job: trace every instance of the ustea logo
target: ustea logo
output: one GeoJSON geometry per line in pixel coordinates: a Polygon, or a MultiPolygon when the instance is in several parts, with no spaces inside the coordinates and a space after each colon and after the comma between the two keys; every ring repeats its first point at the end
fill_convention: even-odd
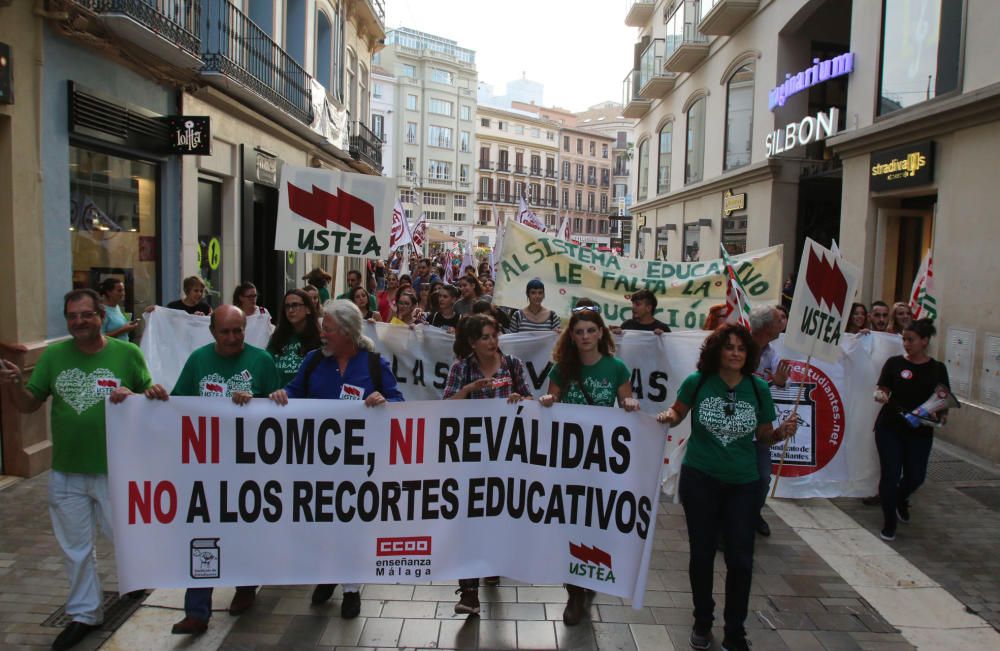
{"type": "Polygon", "coordinates": [[[615,583],[616,580],[612,568],[612,558],[609,553],[595,546],[591,547],[583,544],[578,545],[570,542],[569,547],[570,556],[577,560],[570,560],[569,571],[572,575],[584,577],[603,582],[615,583]]]}
{"type": "Polygon", "coordinates": [[[410,537],[381,537],[376,540],[376,556],[404,556],[431,555],[432,545],[432,537],[428,536],[414,536],[410,537]]]}

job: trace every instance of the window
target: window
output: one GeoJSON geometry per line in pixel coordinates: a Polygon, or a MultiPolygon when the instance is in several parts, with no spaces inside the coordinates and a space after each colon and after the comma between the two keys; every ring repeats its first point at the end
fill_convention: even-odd
{"type": "Polygon", "coordinates": [[[648,139],[639,144],[638,177],[637,197],[639,201],[646,200],[648,193],[649,149],[649,141],[648,139]]]}
{"type": "Polygon", "coordinates": [[[406,157],[404,161],[404,171],[408,173],[407,175],[409,175],[416,172],[416,157],[406,157]]]}
{"type": "Polygon", "coordinates": [[[575,181],[578,183],[584,183],[584,164],[576,164],[576,170],[575,181]]]}
{"type": "Polygon", "coordinates": [[[598,222],[599,228],[599,234],[608,234],[608,228],[609,224],[608,220],[603,220],[603,219],[598,222]]]}
{"type": "Polygon", "coordinates": [[[496,200],[502,202],[508,201],[511,197],[509,180],[505,179],[498,179],[497,184],[497,195],[496,200]]]}
{"type": "Polygon", "coordinates": [[[405,136],[407,144],[415,144],[417,141],[417,122],[406,122],[406,129],[405,136]]]}
{"type": "Polygon", "coordinates": [[[481,126],[484,127],[488,128],[492,125],[490,119],[486,118],[481,118],[481,126]]]}
{"type": "MultiPolygon", "coordinates": [[[[69,224],[72,258],[72,280],[74,286],[94,287],[106,277],[119,277],[124,281],[127,292],[122,310],[134,316],[141,314],[146,307],[157,303],[157,262],[145,255],[140,238],[157,238],[159,215],[157,196],[159,169],[156,164],[119,157],[74,146],[69,146],[70,173],[69,224]]],[[[221,208],[216,214],[215,207],[210,203],[204,207],[214,213],[198,218],[198,236],[203,270],[209,270],[209,243],[222,235],[221,208]]],[[[199,214],[204,199],[215,199],[199,188],[199,214]]]]}
{"type": "Polygon", "coordinates": [[[413,190],[400,190],[400,199],[401,203],[415,203],[415,194],[413,190]]]}
{"type": "Polygon", "coordinates": [[[438,99],[433,98],[429,99],[428,112],[431,113],[451,117],[453,113],[453,104],[454,103],[438,99]]]}
{"type": "Polygon", "coordinates": [[[446,218],[446,213],[443,211],[426,211],[425,214],[428,220],[439,221],[444,221],[446,218]]]}
{"type": "Polygon", "coordinates": [[[454,195],[454,207],[466,207],[467,203],[467,199],[466,195],[454,195]]]}
{"type": "Polygon", "coordinates": [[[378,99],[383,96],[383,89],[382,84],[378,83],[373,84],[372,94],[374,98],[378,99]]]}
{"type": "Polygon", "coordinates": [[[490,223],[491,215],[491,211],[488,209],[481,209],[479,212],[479,225],[487,225],[490,223]]]}
{"type": "Polygon", "coordinates": [[[347,64],[345,70],[346,74],[345,81],[345,106],[349,121],[357,118],[357,107],[356,103],[358,95],[357,80],[357,57],[353,50],[347,48],[347,64]]]}
{"type": "Polygon", "coordinates": [[[442,206],[446,205],[446,194],[442,192],[423,192],[423,201],[424,205],[442,206]]]}
{"type": "Polygon", "coordinates": [[[561,208],[565,209],[569,209],[569,189],[562,189],[562,195],[561,208]]]}
{"type": "Polygon", "coordinates": [[[468,183],[470,174],[470,165],[466,164],[461,164],[459,167],[460,171],[459,180],[462,183],[468,183]]]}
{"type": "Polygon", "coordinates": [[[606,213],[608,210],[608,195],[602,192],[600,202],[600,209],[602,213],[606,213]]]}
{"type": "Polygon", "coordinates": [[[609,155],[609,148],[607,143],[603,143],[602,146],[602,158],[604,159],[608,159],[609,155]]]}
{"type": "Polygon", "coordinates": [[[587,210],[591,212],[595,212],[595,193],[589,191],[587,199],[587,210]]]}
{"type": "Polygon", "coordinates": [[[700,260],[700,225],[696,222],[684,224],[683,239],[683,261],[688,262],[696,262],[700,260]]]}
{"type": "Polygon", "coordinates": [[[539,155],[532,154],[530,160],[530,170],[531,174],[537,175],[541,175],[541,159],[539,155]]]}
{"type": "Polygon", "coordinates": [[[582,231],[583,226],[583,222],[582,218],[577,217],[573,219],[573,232],[578,233],[582,231]]]}
{"type": "Polygon", "coordinates": [[[568,181],[572,179],[571,172],[571,163],[565,160],[562,165],[562,179],[568,181]]]}
{"type": "Polygon", "coordinates": [[[531,137],[535,138],[539,138],[540,136],[540,129],[536,127],[532,127],[534,128],[531,128],[530,133],[531,137]]]}
{"type": "MultiPolygon", "coordinates": [[[[344,22],[340,13],[336,12],[331,16],[321,10],[317,15],[315,54],[315,64],[316,78],[326,89],[329,94],[338,99],[343,99],[343,84],[344,68],[342,55],[344,35],[344,22]]],[[[270,3],[252,3],[251,8],[251,19],[270,34],[272,20],[270,3]]]]}
{"type": "Polygon", "coordinates": [[[429,125],[429,140],[428,144],[431,146],[452,149],[452,129],[448,127],[443,127],[435,125],[429,125]]]}
{"type": "Polygon", "coordinates": [[[413,94],[408,94],[406,101],[406,109],[414,111],[418,110],[418,99],[417,95],[413,94]]]}
{"type": "Polygon", "coordinates": [[[463,212],[457,212],[453,213],[453,221],[458,222],[464,222],[465,220],[465,213],[463,212]]]}
{"type": "Polygon", "coordinates": [[[578,190],[575,193],[575,210],[583,210],[582,191],[578,190]]]}
{"type": "Polygon", "coordinates": [[[956,89],[958,85],[962,29],[963,2],[947,0],[884,0],[884,7],[880,80],[880,93],[879,116],[911,106],[956,89]]]}
{"type": "Polygon", "coordinates": [[[546,131],[546,139],[549,141],[554,141],[555,139],[555,133],[551,131],[546,131]]]}
{"type": "Polygon", "coordinates": [[[384,116],[380,114],[372,114],[372,131],[383,143],[385,142],[384,123],[384,116]]]}
{"type": "Polygon", "coordinates": [[[515,126],[514,131],[515,135],[524,135],[524,126],[519,124],[515,126]]]}
{"type": "Polygon", "coordinates": [[[437,83],[452,85],[453,81],[453,76],[451,72],[433,67],[430,70],[430,80],[437,83]]]}
{"type": "Polygon", "coordinates": [[[596,156],[596,144],[594,141],[590,141],[589,144],[589,155],[593,157],[594,156],[596,156]]]}
{"type": "Polygon", "coordinates": [[[413,210],[408,208],[404,208],[404,215],[407,220],[408,221],[412,222],[413,218],[413,210]]]}
{"type": "Polygon", "coordinates": [[[467,153],[471,151],[471,139],[470,132],[466,131],[460,131],[460,151],[467,153]]]}
{"type": "MultiPolygon", "coordinates": [[[[214,261],[217,265],[213,268],[208,255],[205,255],[204,247],[214,239],[220,242],[223,240],[223,225],[222,206],[223,184],[214,180],[198,179],[198,238],[200,257],[199,274],[210,287],[221,288],[224,261],[221,257],[214,261]]],[[[207,302],[214,307],[220,302],[210,294],[205,297],[207,302]]],[[[136,298],[132,297],[133,307],[121,306],[122,310],[135,313],[136,298]]],[[[134,290],[135,285],[134,278],[126,285],[129,290],[134,290]]],[[[78,263],[74,257],[74,270],[78,263]]],[[[127,303],[128,291],[125,298],[127,303]]]]}
{"type": "Polygon", "coordinates": [[[576,145],[576,150],[578,154],[582,154],[583,152],[583,141],[581,138],[577,138],[576,145]]]}
{"type": "Polygon", "coordinates": [[[471,118],[472,111],[471,107],[467,105],[460,105],[460,119],[464,121],[471,121],[472,117],[471,118]]]}
{"type": "Polygon", "coordinates": [[[564,136],[563,141],[563,150],[567,152],[571,151],[570,150],[570,140],[569,136],[564,136]]]}
{"type": "Polygon", "coordinates": [[[724,166],[725,171],[750,164],[751,156],[754,82],[754,69],[749,65],[744,65],[735,72],[727,84],[727,103],[724,166]]]}
{"type": "Polygon", "coordinates": [[[451,162],[430,159],[428,167],[428,178],[434,180],[449,181],[452,179],[451,170],[451,162]]]}
{"type": "Polygon", "coordinates": [[[502,131],[506,131],[507,129],[507,125],[504,121],[500,120],[498,120],[497,125],[498,130],[502,131]]]}
{"type": "Polygon", "coordinates": [[[357,116],[358,120],[367,124],[370,119],[370,103],[369,80],[369,74],[367,66],[359,63],[358,70],[358,98],[359,104],[357,116]]]}
{"type": "Polygon", "coordinates": [[[405,64],[401,64],[399,73],[401,77],[405,77],[414,78],[416,75],[416,71],[414,65],[405,64]]]}
{"type": "Polygon", "coordinates": [[[703,96],[695,101],[687,111],[687,143],[685,167],[685,184],[695,183],[703,180],[704,164],[705,122],[706,100],[703,96]]]}
{"type": "Polygon", "coordinates": [[[669,192],[670,188],[671,154],[672,156],[672,132],[673,122],[669,122],[661,128],[659,135],[658,160],[657,190],[657,194],[663,194],[669,192]]]}

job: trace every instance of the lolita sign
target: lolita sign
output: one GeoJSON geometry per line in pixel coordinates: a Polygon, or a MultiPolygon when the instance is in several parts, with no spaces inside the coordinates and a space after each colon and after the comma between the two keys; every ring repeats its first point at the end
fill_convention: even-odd
{"type": "Polygon", "coordinates": [[[167,120],[169,131],[169,144],[171,153],[179,155],[211,155],[210,117],[204,116],[169,116],[167,120]]]}
{"type": "Polygon", "coordinates": [[[853,71],[853,53],[849,52],[823,61],[817,58],[813,59],[813,65],[805,70],[799,72],[794,75],[786,73],[784,82],[769,91],[769,110],[774,111],[778,106],[783,106],[789,97],[833,78],[846,75],[853,71]]]}
{"type": "Polygon", "coordinates": [[[799,122],[794,122],[767,135],[765,141],[765,146],[769,158],[799,146],[824,140],[838,133],[839,110],[832,106],[828,113],[820,112],[813,116],[807,116],[799,122]]]}

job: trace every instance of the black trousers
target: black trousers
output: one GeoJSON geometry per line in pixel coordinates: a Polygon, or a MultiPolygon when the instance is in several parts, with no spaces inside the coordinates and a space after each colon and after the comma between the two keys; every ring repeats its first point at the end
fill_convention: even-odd
{"type": "Polygon", "coordinates": [[[745,635],[744,623],[747,615],[751,583],[755,537],[755,526],[759,512],[760,481],[754,481],[742,484],[724,483],[701,471],[684,465],[680,473],[679,494],[684,509],[690,548],[689,576],[693,598],[695,625],[701,628],[710,628],[714,619],[715,602],[712,595],[714,563],[720,532],[723,538],[726,569],[724,622],[726,636],[740,637],[745,635]]]}
{"type": "Polygon", "coordinates": [[[897,505],[905,503],[909,498],[924,482],[933,441],[933,432],[913,429],[905,430],[890,426],[877,426],[875,433],[881,471],[879,491],[884,518],[884,527],[888,530],[894,532],[897,525],[897,505]]]}
{"type": "Polygon", "coordinates": [[[759,506],[758,511],[759,513],[765,505],[771,482],[772,463],[771,454],[771,444],[756,441],[755,444],[757,455],[757,464],[760,480],[759,506]]]}

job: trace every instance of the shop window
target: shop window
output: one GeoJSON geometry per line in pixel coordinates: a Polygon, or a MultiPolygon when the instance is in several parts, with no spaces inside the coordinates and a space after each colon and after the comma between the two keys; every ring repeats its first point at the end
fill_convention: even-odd
{"type": "Polygon", "coordinates": [[[669,192],[670,188],[671,154],[672,156],[672,132],[673,122],[669,122],[660,129],[658,147],[658,165],[657,188],[657,194],[663,194],[669,192]]]}
{"type": "Polygon", "coordinates": [[[683,241],[683,261],[688,262],[696,262],[700,260],[700,225],[696,222],[684,224],[683,241]]]}
{"type": "Polygon", "coordinates": [[[963,2],[951,0],[884,0],[882,46],[880,73],[880,91],[879,116],[920,103],[958,88],[961,50],[963,2]]]}
{"type": "Polygon", "coordinates": [[[116,276],[124,279],[126,290],[124,311],[136,315],[157,302],[158,210],[158,166],[153,163],[124,158],[72,146],[70,150],[70,221],[72,261],[72,282],[74,288],[95,287],[106,277],[116,276]]]}
{"type": "Polygon", "coordinates": [[[222,234],[222,183],[199,178],[198,189],[198,248],[199,274],[207,285],[205,300],[214,308],[225,302],[222,293],[222,285],[223,269],[226,261],[221,254],[222,234]],[[216,251],[221,252],[216,257],[216,251]]]}
{"type": "Polygon", "coordinates": [[[706,100],[702,97],[695,101],[687,111],[687,120],[685,174],[685,184],[695,183],[703,180],[704,166],[705,122],[706,100]]]}
{"type": "Polygon", "coordinates": [[[727,84],[727,103],[724,166],[726,171],[750,164],[751,158],[754,81],[754,72],[752,66],[744,65],[735,72],[727,84]]]}
{"type": "Polygon", "coordinates": [[[648,194],[649,150],[649,141],[648,139],[639,144],[638,178],[637,199],[641,201],[646,199],[648,194]]]}

